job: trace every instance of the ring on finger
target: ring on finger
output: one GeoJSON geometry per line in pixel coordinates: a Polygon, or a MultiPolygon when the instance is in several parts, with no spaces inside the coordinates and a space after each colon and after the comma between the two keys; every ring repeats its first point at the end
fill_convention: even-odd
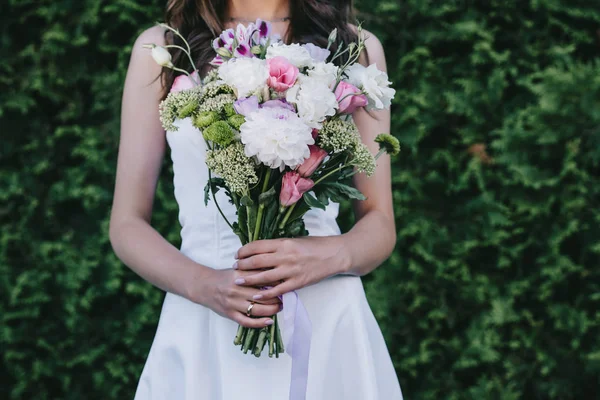
{"type": "Polygon", "coordinates": [[[252,315],[252,310],[254,306],[255,303],[252,301],[251,301],[246,311],[246,315],[249,317],[253,316],[252,315]]]}

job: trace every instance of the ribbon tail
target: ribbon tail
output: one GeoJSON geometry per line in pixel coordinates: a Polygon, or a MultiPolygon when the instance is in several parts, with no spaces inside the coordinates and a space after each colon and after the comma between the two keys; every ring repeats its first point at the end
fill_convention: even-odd
{"type": "Polygon", "coordinates": [[[283,295],[283,328],[282,332],[287,353],[292,357],[292,363],[291,380],[289,398],[291,400],[305,400],[307,387],[309,359],[311,342],[312,326],[308,313],[300,299],[297,293],[294,291],[283,295]]]}

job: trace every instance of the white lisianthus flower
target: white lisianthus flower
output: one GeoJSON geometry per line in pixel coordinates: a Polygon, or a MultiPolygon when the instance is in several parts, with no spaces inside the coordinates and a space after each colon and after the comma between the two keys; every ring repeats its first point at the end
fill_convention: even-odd
{"type": "Polygon", "coordinates": [[[317,62],[319,63],[314,63],[312,68],[307,71],[308,76],[324,82],[329,88],[333,88],[337,79],[337,76],[339,68],[332,63],[317,62]]]}
{"type": "Polygon", "coordinates": [[[396,91],[388,86],[392,83],[388,80],[388,76],[385,72],[378,70],[375,64],[371,64],[368,68],[356,63],[346,69],[345,73],[348,77],[349,83],[364,91],[367,95],[369,103],[366,108],[369,110],[375,109],[377,110],[389,108],[396,91]]]}
{"type": "Polygon", "coordinates": [[[335,115],[338,103],[335,95],[325,82],[319,79],[300,75],[298,83],[287,91],[286,96],[286,100],[297,105],[298,114],[303,121],[311,128],[320,129],[326,117],[335,115]]]}
{"type": "Polygon", "coordinates": [[[245,122],[240,126],[240,135],[241,141],[245,146],[245,154],[249,157],[255,157],[262,163],[273,168],[283,169],[286,165],[293,169],[304,162],[304,160],[310,157],[310,150],[308,146],[314,144],[314,140],[312,136],[312,129],[299,118],[296,113],[284,108],[262,108],[248,115],[245,122]]]}
{"type": "Polygon", "coordinates": [[[330,51],[326,49],[322,48],[311,43],[307,43],[307,44],[302,45],[302,47],[306,48],[314,62],[325,62],[328,57],[329,57],[330,53],[330,51]]]}
{"type": "Polygon", "coordinates": [[[228,85],[232,87],[236,90],[238,98],[243,98],[248,96],[252,93],[261,91],[266,85],[269,74],[269,70],[265,61],[257,58],[234,58],[220,65],[218,71],[219,77],[228,85]]]}
{"type": "Polygon", "coordinates": [[[313,61],[309,51],[305,48],[298,44],[287,45],[277,41],[267,48],[266,59],[270,59],[279,56],[286,58],[290,63],[300,69],[311,66],[313,61]]]}

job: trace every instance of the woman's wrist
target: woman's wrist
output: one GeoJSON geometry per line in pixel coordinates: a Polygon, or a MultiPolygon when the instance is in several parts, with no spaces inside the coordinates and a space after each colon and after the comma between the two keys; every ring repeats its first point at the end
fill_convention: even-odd
{"type": "Polygon", "coordinates": [[[353,266],[351,253],[349,249],[348,238],[346,234],[341,234],[343,235],[331,236],[332,245],[336,250],[335,262],[331,263],[332,269],[331,274],[332,276],[336,275],[349,274],[351,271],[353,266]]]}
{"type": "Polygon", "coordinates": [[[195,303],[206,306],[209,300],[212,296],[210,292],[212,286],[212,277],[215,271],[214,269],[205,266],[194,262],[192,264],[187,275],[183,280],[183,293],[185,298],[195,303]]]}

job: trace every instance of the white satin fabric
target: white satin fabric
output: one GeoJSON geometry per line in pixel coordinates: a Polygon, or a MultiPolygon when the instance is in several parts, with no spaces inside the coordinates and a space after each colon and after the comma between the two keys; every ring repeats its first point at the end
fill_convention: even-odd
{"type": "MultiPolygon", "coordinates": [[[[236,323],[218,315],[209,309],[167,292],[164,302],[157,331],[138,385],[134,400],[286,400],[289,394],[291,359],[287,353],[271,360],[266,354],[259,358],[241,352],[232,342],[238,328],[236,323]]],[[[381,332],[367,302],[360,277],[337,276],[297,291],[312,320],[312,339],[306,400],[401,400],[402,396],[399,384],[381,332]]],[[[238,238],[225,223],[211,200],[206,208],[203,202],[205,185],[209,176],[204,160],[206,148],[200,132],[186,120],[179,122],[179,131],[166,133],[171,148],[174,171],[175,196],[179,205],[182,241],[181,252],[198,263],[217,269],[231,268],[234,262],[234,255],[241,245],[238,238]]],[[[311,235],[318,236],[336,235],[340,233],[336,220],[338,205],[331,205],[326,211],[316,210],[306,213],[305,224],[311,235]]],[[[217,193],[217,200],[230,220],[235,220],[235,211],[223,193],[217,193]]]]}

